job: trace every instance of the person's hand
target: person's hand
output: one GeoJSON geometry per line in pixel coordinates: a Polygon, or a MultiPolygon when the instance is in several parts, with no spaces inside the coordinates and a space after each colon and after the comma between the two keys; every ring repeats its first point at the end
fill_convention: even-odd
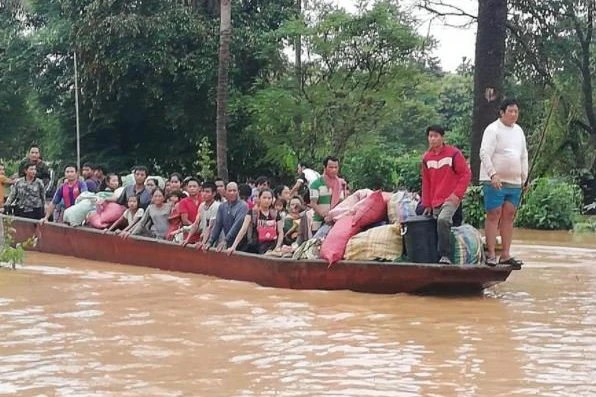
{"type": "Polygon", "coordinates": [[[224,250],[226,245],[225,241],[221,243],[217,246],[216,251],[217,253],[218,251],[218,253],[223,251],[224,250]]]}
{"type": "Polygon", "coordinates": [[[46,217],[42,218],[39,221],[40,224],[42,225],[48,221],[48,218],[46,217]]]}
{"type": "Polygon", "coordinates": [[[203,246],[202,242],[199,242],[195,244],[195,246],[196,250],[200,250],[204,247],[203,246]]]}
{"type": "Polygon", "coordinates": [[[230,256],[231,254],[235,252],[235,248],[233,247],[231,247],[225,250],[226,255],[230,256]]]}
{"type": "Polygon", "coordinates": [[[207,243],[203,245],[202,248],[203,251],[206,252],[209,250],[210,246],[210,245],[211,244],[207,243]]]}
{"type": "Polygon", "coordinates": [[[491,184],[496,190],[500,190],[502,187],[502,182],[500,178],[497,174],[494,174],[491,178],[491,184]]]}
{"type": "Polygon", "coordinates": [[[446,202],[448,202],[453,203],[455,207],[459,206],[461,200],[460,199],[460,198],[453,193],[447,198],[446,202]]]}
{"type": "Polygon", "coordinates": [[[328,214],[324,217],[324,219],[325,223],[330,224],[332,224],[334,220],[332,216],[328,214]]]}
{"type": "Polygon", "coordinates": [[[103,229],[102,233],[105,234],[107,234],[109,231],[110,230],[106,228],[104,229],[103,229]]]}
{"type": "Polygon", "coordinates": [[[430,207],[426,207],[428,208],[425,208],[422,215],[427,216],[431,216],[432,214],[432,208],[430,207]]]}
{"type": "Polygon", "coordinates": [[[119,236],[123,239],[127,239],[130,235],[132,233],[128,232],[124,232],[119,236]]]}

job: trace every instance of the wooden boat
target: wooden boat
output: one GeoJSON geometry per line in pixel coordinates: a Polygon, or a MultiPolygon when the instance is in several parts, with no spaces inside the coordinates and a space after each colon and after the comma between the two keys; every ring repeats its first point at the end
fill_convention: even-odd
{"type": "Polygon", "coordinates": [[[12,225],[16,230],[15,241],[23,241],[33,236],[38,238],[35,250],[46,253],[64,255],[93,260],[148,267],[171,271],[189,272],[233,280],[253,282],[267,287],[320,290],[349,290],[372,293],[464,293],[477,292],[506,280],[513,269],[509,266],[490,267],[482,265],[447,265],[433,264],[341,261],[330,267],[323,260],[297,260],[242,253],[236,253],[230,256],[222,253],[197,251],[194,247],[182,247],[173,243],[138,237],[131,237],[125,240],[113,234],[104,234],[99,230],[84,228],[76,228],[61,224],[47,223],[43,225],[31,220],[20,218],[12,218],[12,225]]]}

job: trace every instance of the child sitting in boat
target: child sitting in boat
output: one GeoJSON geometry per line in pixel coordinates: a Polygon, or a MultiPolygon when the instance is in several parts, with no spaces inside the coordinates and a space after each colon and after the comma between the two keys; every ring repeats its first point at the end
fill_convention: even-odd
{"type": "Polygon", "coordinates": [[[122,230],[122,232],[127,232],[131,230],[142,218],[144,214],[144,210],[141,208],[139,208],[139,198],[133,195],[128,198],[127,205],[127,209],[120,218],[113,223],[110,227],[104,230],[104,233],[111,232],[116,230],[118,232],[117,228],[121,227],[126,221],[126,226],[122,230]]]}

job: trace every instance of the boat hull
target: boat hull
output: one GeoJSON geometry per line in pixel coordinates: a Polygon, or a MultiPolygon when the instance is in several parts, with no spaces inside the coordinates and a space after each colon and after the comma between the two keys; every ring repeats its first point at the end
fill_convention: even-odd
{"type": "Polygon", "coordinates": [[[242,253],[236,253],[230,256],[212,251],[202,252],[190,247],[182,247],[173,243],[138,237],[123,239],[113,234],[104,234],[99,230],[73,227],[54,223],[39,224],[28,219],[12,218],[12,226],[16,229],[15,241],[23,241],[33,236],[38,238],[35,250],[46,253],[70,256],[92,260],[155,268],[163,270],[196,273],[226,279],[253,282],[266,287],[319,290],[349,290],[372,293],[462,293],[477,292],[506,280],[513,269],[508,266],[489,267],[482,265],[454,265],[342,261],[331,266],[320,260],[297,260],[242,253]]]}

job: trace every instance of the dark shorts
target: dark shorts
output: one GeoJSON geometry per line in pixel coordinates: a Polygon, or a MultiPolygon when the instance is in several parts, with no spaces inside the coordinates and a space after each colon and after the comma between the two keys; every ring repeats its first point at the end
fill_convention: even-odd
{"type": "Polygon", "coordinates": [[[38,220],[42,219],[45,215],[44,210],[44,208],[26,209],[25,209],[17,207],[14,210],[14,215],[18,217],[22,217],[25,218],[38,220]]]}
{"type": "Polygon", "coordinates": [[[520,203],[522,190],[521,187],[503,187],[499,190],[495,189],[492,185],[487,183],[483,185],[484,202],[484,206],[486,211],[490,211],[494,209],[499,208],[508,200],[513,206],[517,208],[520,203]]]}

